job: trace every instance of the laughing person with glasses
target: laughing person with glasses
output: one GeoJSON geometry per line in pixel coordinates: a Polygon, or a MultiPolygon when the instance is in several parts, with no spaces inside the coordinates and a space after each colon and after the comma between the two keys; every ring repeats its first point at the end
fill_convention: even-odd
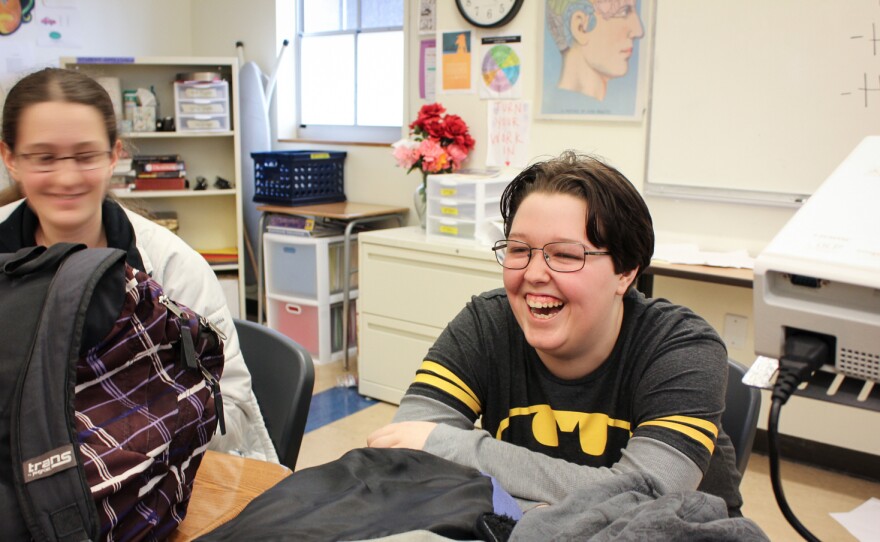
{"type": "MultiPolygon", "coordinates": [[[[492,248],[503,269],[504,288],[474,296],[430,348],[392,423],[369,436],[368,446],[421,449],[492,475],[527,510],[539,503],[552,505],[588,494],[598,483],[609,484],[614,477],[637,472],[649,476],[658,495],[698,489],[716,496],[731,516],[739,516],[742,503],[733,447],[720,425],[727,379],[727,355],[724,343],[710,325],[691,311],[662,299],[649,299],[632,287],[638,276],[650,263],[655,239],[648,207],[631,183],[617,170],[597,160],[568,151],[556,158],[530,166],[514,179],[501,198],[505,237],[492,248]]],[[[552,506],[529,514],[550,513],[552,506]]]]}

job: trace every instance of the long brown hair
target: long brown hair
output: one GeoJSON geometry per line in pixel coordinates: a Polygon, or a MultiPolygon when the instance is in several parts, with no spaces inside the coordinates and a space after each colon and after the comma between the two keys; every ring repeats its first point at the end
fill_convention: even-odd
{"type": "MultiPolygon", "coordinates": [[[[116,118],[111,98],[103,87],[90,77],[78,71],[56,68],[45,68],[25,76],[14,85],[7,95],[3,108],[0,137],[9,150],[15,151],[20,120],[24,111],[31,106],[48,102],[61,102],[81,104],[93,107],[99,111],[103,119],[110,147],[114,147],[118,138],[116,118]]],[[[13,179],[10,187],[0,191],[0,206],[22,198],[23,196],[17,184],[13,179]]]]}

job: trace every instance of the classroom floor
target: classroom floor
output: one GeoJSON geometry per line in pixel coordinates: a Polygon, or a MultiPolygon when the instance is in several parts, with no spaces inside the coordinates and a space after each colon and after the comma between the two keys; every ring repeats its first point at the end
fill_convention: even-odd
{"type": "MultiPolygon", "coordinates": [[[[315,395],[296,470],[319,465],[337,458],[351,449],[365,446],[366,437],[375,429],[391,421],[397,406],[363,398],[356,394],[356,388],[341,388],[336,385],[338,377],[344,374],[341,362],[316,366],[315,395]]],[[[788,461],[781,461],[782,487],[789,504],[797,518],[820,540],[845,542],[858,540],[828,514],[834,512],[848,512],[872,497],[880,499],[880,483],[873,482],[788,461]]],[[[745,516],[755,521],[773,541],[798,541],[802,539],[787,522],[779,510],[774,497],[769,476],[769,461],[765,455],[753,454],[741,486],[745,504],[743,510],[745,516]]],[[[352,359],[351,367],[356,375],[356,359],[352,359]]]]}

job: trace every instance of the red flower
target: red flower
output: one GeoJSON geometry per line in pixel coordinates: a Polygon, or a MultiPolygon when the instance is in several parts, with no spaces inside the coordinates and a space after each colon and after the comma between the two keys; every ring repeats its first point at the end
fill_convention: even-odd
{"type": "Polygon", "coordinates": [[[450,142],[463,147],[468,151],[472,150],[475,143],[469,133],[466,123],[457,115],[447,115],[444,121],[444,130],[442,138],[452,140],[450,142]]]}
{"type": "Polygon", "coordinates": [[[463,119],[457,115],[445,115],[446,110],[439,102],[422,106],[415,121],[410,125],[410,138],[400,140],[393,145],[393,154],[400,167],[407,168],[407,173],[417,168],[424,173],[449,173],[459,170],[475,145],[474,139],[470,136],[467,125],[463,119]]]}
{"type": "Polygon", "coordinates": [[[444,120],[438,117],[428,118],[423,121],[422,126],[423,131],[431,138],[438,139],[444,138],[446,132],[444,124],[444,120]]]}
{"type": "Polygon", "coordinates": [[[426,131],[425,126],[427,122],[439,120],[442,114],[446,112],[446,110],[440,103],[435,103],[433,104],[427,104],[422,107],[419,112],[417,118],[409,127],[410,129],[414,129],[418,128],[426,131]]]}

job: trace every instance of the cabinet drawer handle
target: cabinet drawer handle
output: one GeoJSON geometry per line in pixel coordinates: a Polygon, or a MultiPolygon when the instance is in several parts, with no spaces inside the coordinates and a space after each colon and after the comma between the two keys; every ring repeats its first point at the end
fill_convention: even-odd
{"type": "Polygon", "coordinates": [[[285,310],[290,314],[298,315],[302,313],[302,307],[298,305],[290,304],[285,304],[285,310]]]}

